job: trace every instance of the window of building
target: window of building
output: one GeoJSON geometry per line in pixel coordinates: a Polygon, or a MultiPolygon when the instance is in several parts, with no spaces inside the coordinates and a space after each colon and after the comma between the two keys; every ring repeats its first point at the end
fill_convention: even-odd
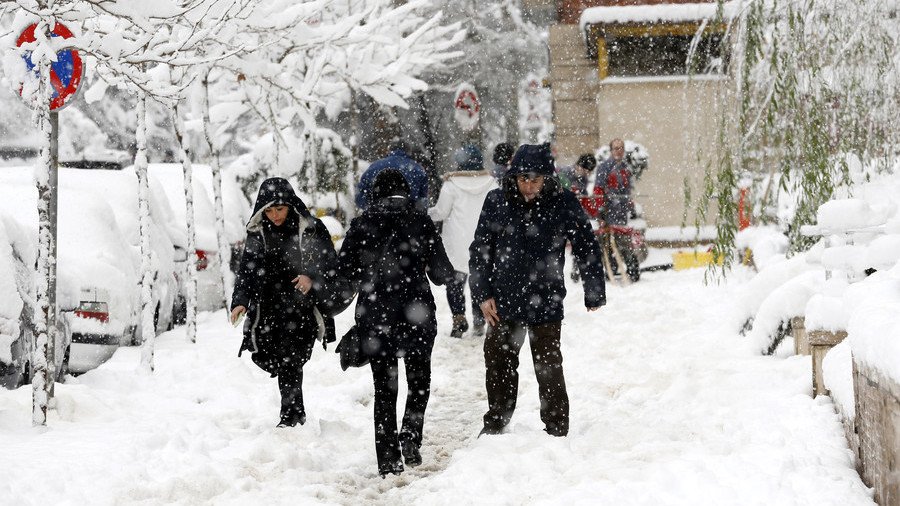
{"type": "Polygon", "coordinates": [[[664,76],[694,74],[717,74],[723,72],[725,62],[721,51],[722,33],[714,33],[702,38],[695,49],[689,67],[688,58],[694,37],[689,35],[629,36],[620,37],[610,36],[605,37],[608,69],[606,75],[619,77],[642,76],[664,76]]]}

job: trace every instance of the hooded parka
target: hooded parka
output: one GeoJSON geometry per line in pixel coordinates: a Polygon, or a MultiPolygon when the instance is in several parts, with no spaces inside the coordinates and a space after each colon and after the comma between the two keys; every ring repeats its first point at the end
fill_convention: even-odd
{"type": "Polygon", "coordinates": [[[247,230],[247,236],[232,298],[232,310],[239,305],[247,308],[247,317],[244,326],[244,337],[239,353],[250,350],[254,362],[273,376],[278,375],[280,366],[287,361],[300,368],[309,358],[316,338],[328,342],[335,341],[333,319],[323,315],[330,311],[318,309],[326,295],[343,283],[337,276],[337,257],[329,233],[323,223],[313,216],[285,179],[271,178],[262,183],[247,230]],[[276,205],[287,205],[290,209],[286,221],[279,227],[264,217],[265,210],[276,205]],[[303,273],[313,280],[312,290],[305,294],[295,288],[292,280],[303,273]]]}
{"type": "Polygon", "coordinates": [[[430,352],[436,335],[435,305],[428,279],[438,286],[453,280],[454,272],[434,224],[425,214],[418,212],[407,197],[388,197],[379,200],[351,223],[340,252],[341,273],[359,292],[355,313],[357,328],[365,343],[366,351],[372,356],[403,355],[430,352]]]}
{"type": "Polygon", "coordinates": [[[443,221],[441,236],[449,258],[456,271],[469,274],[469,247],[473,239],[482,207],[487,193],[498,187],[495,179],[488,171],[461,171],[451,173],[442,187],[436,206],[429,209],[428,215],[436,222],[443,221]]]}

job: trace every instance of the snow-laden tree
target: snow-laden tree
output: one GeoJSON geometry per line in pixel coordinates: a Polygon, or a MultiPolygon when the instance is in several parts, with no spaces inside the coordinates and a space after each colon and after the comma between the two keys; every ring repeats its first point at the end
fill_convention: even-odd
{"type": "Polygon", "coordinates": [[[523,82],[530,72],[542,78],[548,70],[548,53],[546,43],[546,34],[542,29],[523,19],[520,2],[513,0],[435,0],[430,8],[435,12],[440,11],[448,21],[460,22],[465,32],[465,39],[456,47],[465,55],[423,74],[421,78],[430,84],[429,91],[418,94],[410,111],[398,111],[404,136],[423,148],[425,157],[436,171],[452,170],[452,153],[464,142],[473,141],[485,150],[500,142],[507,141],[515,144],[528,140],[520,137],[519,92],[523,82]],[[453,94],[463,81],[472,84],[478,93],[482,103],[479,125],[473,135],[463,132],[453,118],[453,94]]]}
{"type": "MultiPolygon", "coordinates": [[[[103,95],[103,87],[112,85],[129,90],[137,95],[136,120],[136,147],[135,166],[138,177],[141,265],[141,317],[140,334],[143,340],[142,366],[149,371],[153,368],[153,347],[155,332],[151,302],[151,284],[154,277],[149,238],[150,227],[147,172],[147,97],[166,102],[176,101],[185,85],[160,76],[171,67],[194,68],[222,57],[220,53],[207,54],[197,48],[206,48],[206,41],[231,38],[226,32],[235,28],[226,21],[242,14],[250,0],[192,0],[174,1],[160,0],[139,5],[130,1],[75,0],[55,2],[51,0],[16,0],[16,25],[36,17],[52,27],[57,20],[65,22],[81,33],[73,39],[67,39],[66,44],[79,50],[88,58],[89,67],[99,76],[91,93],[95,98],[103,95]]],[[[50,61],[49,50],[31,48],[39,61],[50,61]]]]}
{"type": "MultiPolygon", "coordinates": [[[[427,84],[416,76],[459,55],[451,49],[463,38],[458,25],[442,25],[441,13],[427,14],[427,0],[417,0],[398,7],[388,0],[287,2],[275,0],[259,4],[242,29],[242,45],[258,48],[217,63],[199,96],[216,95],[200,108],[209,112],[209,120],[204,116],[204,132],[216,132],[209,144],[213,162],[227,132],[240,122],[241,137],[254,146],[258,171],[245,179],[251,192],[262,178],[276,175],[293,179],[312,194],[317,194],[319,184],[330,185],[321,177],[332,170],[346,171],[353,166],[338,162],[326,167],[343,149],[344,142],[327,129],[318,127],[319,117],[333,118],[349,107],[353,94],[365,94],[378,103],[393,107],[407,107],[405,99],[415,91],[427,89],[427,84]],[[334,154],[321,153],[324,146],[336,147],[334,154]]],[[[332,181],[345,179],[346,173],[328,176],[332,181]]],[[[333,185],[320,190],[335,191],[333,185]]]]}
{"type": "Polygon", "coordinates": [[[716,204],[718,233],[715,251],[726,259],[726,266],[731,263],[737,223],[737,192],[742,180],[756,182],[752,190],[756,198],[755,217],[758,221],[778,222],[789,238],[793,253],[806,249],[812,242],[801,234],[801,226],[813,222],[817,208],[831,197],[837,187],[853,185],[853,165],[875,169],[888,168],[900,149],[900,25],[900,7],[894,0],[875,0],[854,4],[833,0],[810,0],[802,2],[776,2],[760,0],[736,1],[736,14],[729,31],[732,48],[729,67],[730,84],[720,99],[727,106],[721,120],[717,163],[708,176],[698,205],[703,212],[711,201],[716,204]],[[788,194],[791,202],[778,218],[772,210],[779,194],[788,194]]]}

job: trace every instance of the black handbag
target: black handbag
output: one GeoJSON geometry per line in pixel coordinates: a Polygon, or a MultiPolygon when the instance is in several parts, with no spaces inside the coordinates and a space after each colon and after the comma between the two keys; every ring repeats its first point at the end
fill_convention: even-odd
{"type": "Polygon", "coordinates": [[[357,325],[353,325],[341,339],[336,348],[336,353],[339,353],[340,359],[340,363],[342,370],[346,370],[351,367],[361,367],[369,364],[369,356],[364,352],[362,341],[357,329],[357,325]]]}
{"type": "MultiPolygon", "coordinates": [[[[361,367],[369,364],[369,356],[363,348],[363,343],[357,325],[353,325],[342,337],[335,350],[340,355],[340,363],[342,370],[346,370],[351,367],[361,367]]],[[[379,269],[370,281],[374,285],[379,276],[381,264],[394,237],[393,233],[383,248],[379,257],[379,269]]]]}

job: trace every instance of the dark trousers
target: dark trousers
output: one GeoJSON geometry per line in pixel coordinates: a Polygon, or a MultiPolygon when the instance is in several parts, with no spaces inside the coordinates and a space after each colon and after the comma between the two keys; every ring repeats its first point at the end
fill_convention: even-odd
{"type": "Polygon", "coordinates": [[[396,407],[398,392],[398,358],[392,356],[372,358],[370,362],[373,375],[375,394],[374,411],[375,441],[377,461],[380,468],[401,461],[400,440],[412,440],[417,446],[421,446],[425,412],[430,395],[431,370],[430,353],[423,354],[408,355],[403,358],[407,380],[407,393],[406,404],[401,428],[398,435],[396,407]]]}
{"type": "Polygon", "coordinates": [[[303,375],[302,366],[291,362],[285,362],[279,367],[278,376],[278,383],[281,396],[281,407],[280,414],[282,418],[293,416],[299,417],[301,415],[305,414],[305,410],[303,401],[302,386],[303,375]]]}
{"type": "Polygon", "coordinates": [[[561,322],[529,326],[514,322],[502,322],[496,327],[489,327],[485,339],[484,348],[486,371],[486,386],[489,408],[484,417],[484,426],[488,431],[497,432],[509,423],[516,406],[518,383],[519,352],[524,342],[526,330],[530,330],[530,344],[541,404],[540,415],[548,433],[559,436],[567,435],[569,426],[569,405],[562,365],[560,345],[561,322]]]}
{"type": "MultiPolygon", "coordinates": [[[[454,280],[446,285],[448,304],[453,315],[465,315],[466,312],[465,307],[466,304],[464,291],[468,275],[462,272],[456,271],[454,280]]],[[[474,325],[484,325],[484,320],[482,312],[479,305],[476,301],[472,300],[471,303],[474,325]]]]}
{"type": "Polygon", "coordinates": [[[288,355],[279,360],[277,373],[279,389],[281,396],[281,407],[280,414],[282,418],[291,416],[298,417],[305,414],[302,389],[303,375],[303,365],[310,359],[315,342],[314,336],[306,339],[296,341],[288,355]]]}

